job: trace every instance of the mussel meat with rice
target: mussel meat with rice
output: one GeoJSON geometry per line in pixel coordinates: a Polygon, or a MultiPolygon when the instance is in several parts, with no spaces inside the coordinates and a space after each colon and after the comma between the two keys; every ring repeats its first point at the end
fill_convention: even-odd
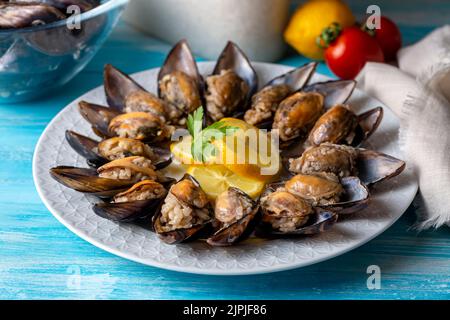
{"type": "Polygon", "coordinates": [[[262,221],[271,225],[272,229],[286,233],[291,232],[306,224],[309,218],[314,212],[311,204],[301,198],[281,189],[271,193],[269,195],[265,196],[260,199],[261,207],[263,211],[262,221]]]}
{"type": "Polygon", "coordinates": [[[299,158],[291,159],[290,160],[289,170],[294,173],[311,174],[325,172],[334,174],[341,178],[346,176],[357,175],[356,159],[358,155],[357,149],[348,146],[324,143],[318,146],[313,147],[305,151],[299,158]]]}
{"type": "Polygon", "coordinates": [[[205,192],[201,188],[197,181],[188,174],[182,180],[171,186],[167,195],[158,213],[153,217],[153,227],[162,240],[168,243],[178,243],[189,239],[211,222],[213,217],[210,203],[205,192]]]}
{"type": "Polygon", "coordinates": [[[302,134],[306,133],[314,124],[315,122],[320,116],[323,110],[324,97],[319,93],[311,93],[297,92],[282,101],[276,111],[272,128],[279,130],[279,136],[282,141],[288,141],[298,137],[302,134]]]}
{"type": "Polygon", "coordinates": [[[327,205],[339,202],[341,195],[345,192],[337,176],[333,174],[322,173],[322,174],[311,175],[297,174],[285,183],[286,192],[287,191],[310,202],[314,206],[323,205],[327,205]]]}
{"type": "Polygon", "coordinates": [[[217,75],[212,75],[207,78],[206,107],[209,116],[215,121],[217,121],[237,111],[239,107],[246,103],[246,101],[249,90],[247,83],[232,70],[228,69],[229,70],[223,70],[217,75]]]}

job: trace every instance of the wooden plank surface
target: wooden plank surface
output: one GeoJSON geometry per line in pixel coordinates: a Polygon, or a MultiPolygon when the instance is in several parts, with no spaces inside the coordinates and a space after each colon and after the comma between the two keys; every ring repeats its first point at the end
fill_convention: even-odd
{"type": "MultiPolygon", "coordinates": [[[[305,268],[273,274],[238,277],[223,277],[201,276],[166,271],[134,263],[107,253],[80,239],[59,223],[48,211],[39,199],[32,180],[31,163],[35,144],[46,125],[58,111],[79,95],[101,84],[103,63],[110,63],[130,73],[158,66],[162,63],[169,46],[159,41],[148,38],[136,32],[124,24],[120,24],[100,52],[81,74],[51,97],[30,103],[0,106],[0,299],[7,299],[297,299],[302,298],[337,299],[450,299],[450,247],[449,228],[418,234],[409,230],[415,219],[414,207],[410,208],[401,219],[382,235],[356,250],[328,261],[305,268]],[[378,265],[381,269],[381,290],[368,290],[366,283],[368,276],[366,270],[369,265],[378,265]]],[[[431,25],[412,26],[402,25],[402,32],[406,43],[412,43],[433,29],[431,25]]],[[[291,55],[279,63],[297,66],[307,61],[297,55],[291,55]]],[[[325,65],[321,64],[318,71],[330,75],[325,65]]]]}

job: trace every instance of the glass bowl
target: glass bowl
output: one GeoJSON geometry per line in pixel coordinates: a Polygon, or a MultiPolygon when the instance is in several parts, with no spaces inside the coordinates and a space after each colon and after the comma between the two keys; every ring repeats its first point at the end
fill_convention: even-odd
{"type": "Polygon", "coordinates": [[[47,94],[51,91],[65,84],[81,71],[93,57],[107,38],[118,21],[128,0],[104,0],[101,5],[78,16],[79,28],[73,28],[75,20],[68,19],[44,25],[29,28],[10,30],[0,30],[0,103],[9,103],[30,100],[47,94]]]}

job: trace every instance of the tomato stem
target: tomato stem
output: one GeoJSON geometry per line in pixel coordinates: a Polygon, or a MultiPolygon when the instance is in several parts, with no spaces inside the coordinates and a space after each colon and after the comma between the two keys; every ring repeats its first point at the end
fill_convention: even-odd
{"type": "Polygon", "coordinates": [[[316,39],[316,43],[318,47],[322,49],[326,49],[332,42],[336,40],[342,31],[342,28],[339,23],[333,22],[331,25],[323,29],[322,33],[316,39]]]}

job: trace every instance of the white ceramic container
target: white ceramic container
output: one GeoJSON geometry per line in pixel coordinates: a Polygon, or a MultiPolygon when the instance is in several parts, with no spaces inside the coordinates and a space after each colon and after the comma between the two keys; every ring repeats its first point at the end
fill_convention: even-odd
{"type": "Polygon", "coordinates": [[[289,10],[290,0],[132,0],[129,5],[124,15],[125,21],[150,35],[162,39],[172,44],[185,37],[195,53],[207,59],[216,59],[228,40],[232,40],[242,48],[252,61],[275,61],[281,57],[286,47],[282,35],[289,18],[289,10]]]}

